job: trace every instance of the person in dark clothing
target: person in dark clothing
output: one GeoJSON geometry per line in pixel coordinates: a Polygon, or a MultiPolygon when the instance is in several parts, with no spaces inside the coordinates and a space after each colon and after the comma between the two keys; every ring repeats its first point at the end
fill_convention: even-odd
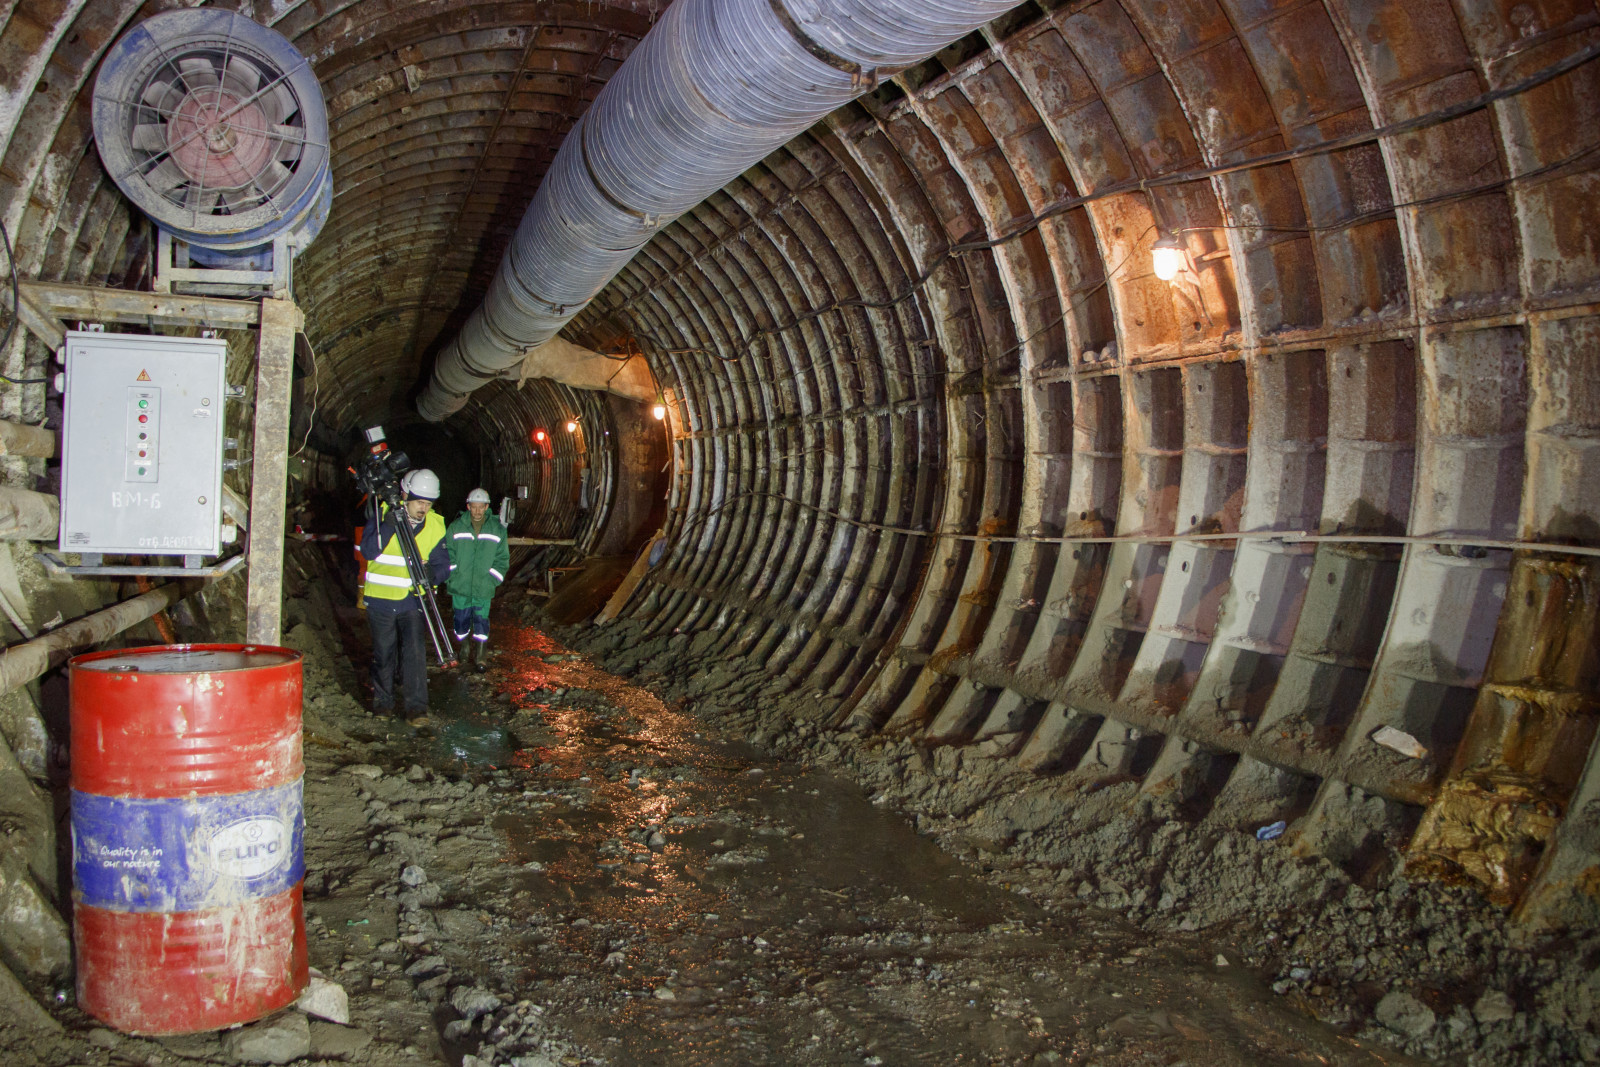
{"type": "MultiPolygon", "coordinates": [[[[367,564],[363,593],[373,642],[372,684],[374,713],[393,713],[395,701],[394,682],[397,666],[401,677],[405,717],[415,726],[427,724],[428,700],[426,671],[425,616],[399,543],[393,517],[385,507],[380,523],[364,528],[360,551],[367,564]]],[[[431,470],[421,469],[408,473],[402,483],[407,495],[402,508],[428,571],[427,580],[434,585],[443,584],[449,577],[450,564],[443,519],[431,509],[439,494],[439,481],[431,470]]]]}

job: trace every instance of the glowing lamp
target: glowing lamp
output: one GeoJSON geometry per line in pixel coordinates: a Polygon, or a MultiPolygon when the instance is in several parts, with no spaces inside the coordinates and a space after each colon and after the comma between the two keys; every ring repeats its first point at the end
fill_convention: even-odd
{"type": "Polygon", "coordinates": [[[652,413],[654,418],[659,421],[664,420],[666,416],[666,408],[664,404],[659,403],[653,406],[652,413]]]}
{"type": "Polygon", "coordinates": [[[576,421],[567,421],[566,428],[567,432],[571,433],[576,431],[578,425],[576,421]]]}
{"type": "Polygon", "coordinates": [[[541,429],[535,432],[534,436],[537,441],[544,442],[547,438],[547,433],[541,429]]]}
{"type": "Polygon", "coordinates": [[[1157,278],[1166,281],[1172,281],[1184,267],[1186,258],[1184,246],[1175,235],[1163,234],[1152,244],[1152,269],[1157,278]]]}

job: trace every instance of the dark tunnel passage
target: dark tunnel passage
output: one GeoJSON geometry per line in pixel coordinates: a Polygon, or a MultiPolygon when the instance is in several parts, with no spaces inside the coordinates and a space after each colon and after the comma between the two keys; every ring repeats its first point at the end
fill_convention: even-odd
{"type": "MultiPolygon", "coordinates": [[[[418,417],[417,392],[490,283],[562,142],[666,10],[668,0],[222,0],[0,0],[0,213],[23,298],[1,295],[0,430],[0,490],[31,493],[1,506],[0,622],[10,650],[149,588],[130,579],[61,580],[35,553],[72,551],[20,509],[61,492],[60,458],[15,435],[61,425],[52,330],[105,320],[112,332],[198,335],[131,304],[95,303],[86,290],[153,291],[157,229],[122,193],[94,146],[94,80],[112,44],[151,15],[181,7],[223,8],[273,28],[306,57],[326,100],[333,202],[324,228],[293,263],[299,329],[286,460],[289,528],[344,539],[359,519],[349,474],[369,425],[439,477],[449,517],[481,485],[516,545],[496,624],[520,635],[506,657],[587,656],[572,689],[626,683],[752,758],[838,774],[893,811],[928,841],[1047,916],[1103,912],[1154,938],[1209,938],[1258,974],[1265,997],[1395,1058],[1490,1065],[1600,1061],[1600,252],[1600,5],[1567,0],[1029,0],[907,69],[870,72],[861,93],[662,228],[560,333],[573,366],[552,371],[533,347],[440,423],[418,417]]],[[[71,896],[50,860],[65,839],[61,664],[68,649],[243,636],[247,577],[240,571],[127,630],[61,639],[32,669],[0,667],[0,908],[31,900],[61,929],[71,896]]],[[[290,540],[284,640],[326,623],[316,656],[359,659],[347,543],[290,540]]],[[[231,438],[248,441],[257,415],[255,324],[224,321],[231,438]]],[[[63,986],[68,959],[20,950],[0,919],[0,959],[32,995],[63,986]]],[[[1010,1044],[996,1062],[1143,1062],[1132,1049],[1010,1044]]],[[[1149,1062],[1236,1062],[1141,1014],[1164,1042],[1149,1062]]],[[[242,446],[227,492],[245,502],[265,458],[242,446]]],[[[611,726],[602,714],[587,775],[604,777],[611,726]]],[[[312,672],[355,693],[348,665],[312,672]]]]}
{"type": "MultiPolygon", "coordinates": [[[[492,467],[497,466],[493,457],[482,455],[476,447],[442,427],[418,421],[388,422],[378,420],[373,424],[383,426],[390,447],[404,453],[414,469],[431,469],[439,478],[441,486],[439,506],[453,514],[460,512],[467,493],[489,480],[488,475],[492,467]]],[[[364,439],[355,452],[364,451],[364,439]]]]}

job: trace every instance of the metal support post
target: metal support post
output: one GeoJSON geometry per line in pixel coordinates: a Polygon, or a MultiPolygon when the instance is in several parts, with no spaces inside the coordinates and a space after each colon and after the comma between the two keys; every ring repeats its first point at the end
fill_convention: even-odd
{"type": "Polygon", "coordinates": [[[295,335],[303,317],[292,301],[265,299],[261,301],[259,348],[255,402],[246,640],[251,643],[277,645],[280,639],[286,518],[287,458],[295,335]]]}

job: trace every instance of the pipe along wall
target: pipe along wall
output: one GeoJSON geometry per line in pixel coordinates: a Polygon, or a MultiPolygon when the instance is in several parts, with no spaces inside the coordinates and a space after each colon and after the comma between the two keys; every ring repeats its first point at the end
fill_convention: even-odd
{"type": "MultiPolygon", "coordinates": [[[[935,751],[985,752],[1023,776],[1121,784],[1231,827],[1289,821],[1297,847],[1356,867],[1377,850],[1399,850],[1411,871],[1472,884],[1530,929],[1594,924],[1600,765],[1594,754],[1600,614],[1600,301],[1594,173],[1600,79],[1592,4],[1102,1],[1020,4],[805,126],[655,232],[564,329],[565,338],[625,365],[647,363],[670,415],[663,428],[635,401],[533,379],[489,380],[444,423],[499,498],[528,486],[519,533],[577,536],[573,559],[604,541],[613,515],[645,526],[655,483],[621,477],[624,451],[658,429],[671,435],[663,552],[618,621],[642,643],[688,634],[696,667],[747,671],[802,697],[814,725],[935,751]],[[1170,282],[1152,274],[1151,245],[1175,234],[1185,262],[1170,282]],[[586,467],[605,490],[580,509],[571,488],[586,467]],[[1398,750],[1373,739],[1385,728],[1413,739],[1398,750]]],[[[413,14],[361,0],[334,11],[309,3],[244,6],[311,57],[329,103],[336,196],[327,229],[296,267],[316,365],[303,367],[301,402],[317,397],[310,457],[335,487],[341,449],[372,421],[404,422],[438,355],[475,330],[542,176],[560,180],[592,104],[658,18],[653,3],[437,4],[413,14]]],[[[7,13],[0,39],[0,210],[25,277],[136,287],[146,282],[151,234],[100,168],[84,115],[96,62],[142,9],[121,1],[7,13]]],[[[0,387],[0,418],[38,424],[59,401],[47,384],[0,387]]],[[[12,379],[40,377],[49,356],[19,334],[0,355],[12,379]]],[[[2,455],[6,485],[48,491],[50,460],[2,455]]],[[[15,552],[20,595],[44,602],[30,556],[15,552]]]]}

